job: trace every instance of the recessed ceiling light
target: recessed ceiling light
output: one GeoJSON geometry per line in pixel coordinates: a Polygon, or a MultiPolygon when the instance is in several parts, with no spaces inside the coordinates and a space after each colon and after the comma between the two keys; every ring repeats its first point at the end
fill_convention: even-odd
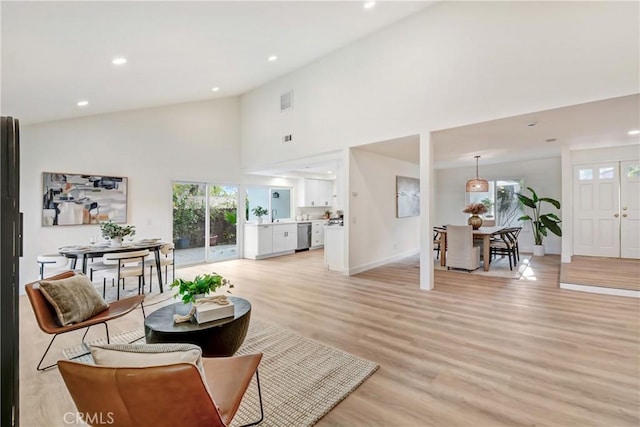
{"type": "Polygon", "coordinates": [[[89,103],[88,101],[84,100],[77,102],[77,106],[82,107],[84,107],[88,105],[89,103]]]}
{"type": "Polygon", "coordinates": [[[122,65],[126,63],[127,63],[127,59],[123,57],[119,57],[112,60],[112,64],[117,65],[122,65]]]}
{"type": "Polygon", "coordinates": [[[327,171],[328,174],[331,174],[333,172],[331,171],[327,171]]]}
{"type": "Polygon", "coordinates": [[[368,1],[363,5],[364,9],[370,9],[374,7],[375,5],[375,1],[368,1]]]}
{"type": "Polygon", "coordinates": [[[215,92],[219,91],[219,87],[214,87],[213,86],[212,91],[215,92]]]}
{"type": "Polygon", "coordinates": [[[533,121],[527,124],[528,127],[533,127],[537,125],[537,122],[535,121],[533,121]]]}
{"type": "Polygon", "coordinates": [[[628,135],[636,135],[640,134],[640,130],[632,130],[628,132],[628,135]]]}
{"type": "Polygon", "coordinates": [[[275,55],[272,55],[268,57],[268,61],[273,62],[277,60],[279,58],[275,55]]]}

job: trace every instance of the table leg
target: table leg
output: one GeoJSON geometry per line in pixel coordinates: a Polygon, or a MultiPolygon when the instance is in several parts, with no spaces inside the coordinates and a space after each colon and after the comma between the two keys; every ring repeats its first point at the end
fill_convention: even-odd
{"type": "Polygon", "coordinates": [[[156,247],[154,250],[155,256],[156,261],[157,275],[159,282],[159,284],[160,292],[163,293],[163,281],[162,277],[160,251],[160,247],[156,247]]]}
{"type": "Polygon", "coordinates": [[[446,259],[447,237],[447,233],[442,233],[441,236],[441,241],[440,260],[440,264],[442,267],[446,266],[446,259]]]}
{"type": "Polygon", "coordinates": [[[490,236],[489,234],[485,234],[484,236],[483,234],[483,267],[484,271],[489,271],[490,251],[490,236]]]}
{"type": "Polygon", "coordinates": [[[77,256],[73,256],[71,259],[71,269],[74,270],[75,270],[77,263],[77,256]]]}
{"type": "Polygon", "coordinates": [[[87,258],[86,254],[83,254],[82,257],[82,270],[83,274],[86,274],[87,270],[87,258]]]}

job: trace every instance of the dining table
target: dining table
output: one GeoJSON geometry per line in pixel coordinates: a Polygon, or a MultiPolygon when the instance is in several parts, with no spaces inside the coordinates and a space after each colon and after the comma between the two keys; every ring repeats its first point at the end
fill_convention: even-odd
{"type": "Polygon", "coordinates": [[[58,250],[61,255],[71,259],[71,268],[75,269],[79,258],[82,262],[81,270],[85,275],[87,271],[87,264],[89,259],[102,257],[105,253],[116,253],[129,252],[147,249],[155,254],[156,268],[159,282],[160,292],[163,292],[163,286],[160,249],[167,242],[163,242],[159,239],[144,239],[125,243],[120,246],[111,246],[109,242],[85,245],[73,245],[60,247],[58,250]]]}
{"type": "MultiPolygon", "coordinates": [[[[507,227],[501,226],[494,226],[490,227],[482,227],[473,230],[473,238],[482,238],[483,244],[483,271],[489,271],[490,263],[490,243],[491,237],[498,234],[507,227]]],[[[446,239],[446,228],[434,228],[434,230],[441,234],[442,238],[441,243],[442,247],[440,259],[440,265],[444,267],[446,264],[446,250],[447,246],[446,239]]]]}

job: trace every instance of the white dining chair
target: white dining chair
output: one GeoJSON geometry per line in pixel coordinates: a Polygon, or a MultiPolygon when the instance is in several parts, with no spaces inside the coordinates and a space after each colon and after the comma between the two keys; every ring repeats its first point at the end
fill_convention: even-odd
{"type": "Polygon", "coordinates": [[[119,299],[120,287],[120,281],[122,281],[122,288],[124,289],[126,277],[138,277],[138,294],[144,293],[145,282],[144,275],[144,265],[145,259],[149,254],[149,250],[145,249],[136,251],[109,253],[104,254],[103,259],[104,264],[113,266],[112,268],[103,272],[103,298],[106,297],[106,285],[107,279],[111,279],[113,284],[117,282],[117,299],[119,299]]]}
{"type": "MultiPolygon", "coordinates": [[[[169,282],[168,281],[168,266],[172,266],[172,280],[175,280],[175,257],[174,248],[175,248],[173,243],[167,243],[160,247],[160,267],[164,267],[165,271],[164,273],[165,283],[169,282]]],[[[154,254],[151,254],[150,258],[147,261],[147,266],[149,269],[149,279],[150,287],[149,289],[151,293],[152,287],[152,277],[153,271],[157,269],[157,265],[154,254]]]]}
{"type": "Polygon", "coordinates": [[[46,271],[47,276],[59,273],[66,270],[70,269],[69,263],[69,259],[63,255],[57,254],[46,254],[42,255],[37,255],[37,262],[39,266],[39,278],[44,279],[46,271]]]}

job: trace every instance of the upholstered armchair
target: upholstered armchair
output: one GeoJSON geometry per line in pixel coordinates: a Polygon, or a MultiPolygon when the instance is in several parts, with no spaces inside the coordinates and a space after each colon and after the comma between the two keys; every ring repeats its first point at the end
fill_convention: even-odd
{"type": "Polygon", "coordinates": [[[464,269],[470,271],[474,270],[480,267],[480,246],[474,246],[473,237],[473,230],[471,225],[463,226],[447,225],[447,234],[446,238],[447,244],[447,250],[446,265],[448,269],[453,268],[464,269]]]}

